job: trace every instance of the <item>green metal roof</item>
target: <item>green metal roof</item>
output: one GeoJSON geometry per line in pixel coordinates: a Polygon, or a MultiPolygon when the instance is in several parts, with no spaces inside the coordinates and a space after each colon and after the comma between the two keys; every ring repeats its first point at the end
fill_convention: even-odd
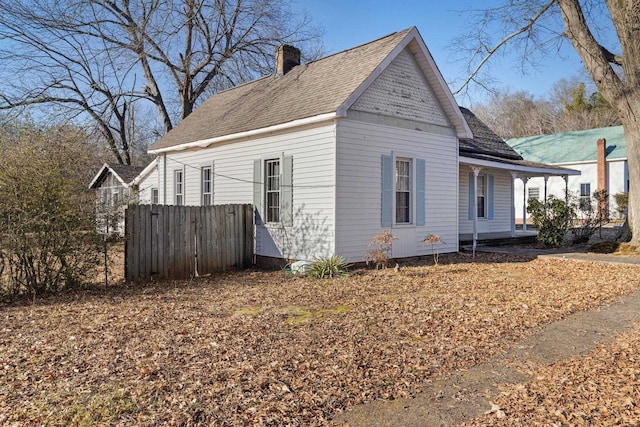
{"type": "Polygon", "coordinates": [[[626,142],[622,126],[614,126],[594,129],[528,137],[506,139],[507,143],[526,160],[548,164],[582,162],[587,161],[596,161],[596,144],[598,139],[602,138],[606,139],[606,145],[607,159],[626,159],[627,155],[626,142]]]}

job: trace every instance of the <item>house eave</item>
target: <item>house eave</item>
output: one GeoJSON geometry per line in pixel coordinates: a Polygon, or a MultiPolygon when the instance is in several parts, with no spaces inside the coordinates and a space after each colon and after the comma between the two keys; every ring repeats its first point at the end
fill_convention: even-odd
{"type": "Polygon", "coordinates": [[[156,167],[158,160],[156,157],[155,159],[148,164],[139,175],[137,175],[131,183],[131,185],[135,186],[139,185],[140,182],[156,167]]]}
{"type": "Polygon", "coordinates": [[[308,125],[321,123],[327,121],[331,121],[343,116],[337,112],[331,112],[311,117],[296,120],[266,127],[217,137],[196,141],[181,144],[162,148],[147,150],[151,154],[158,154],[176,151],[181,151],[193,148],[205,148],[217,143],[226,142],[233,140],[258,136],[266,134],[308,125]]]}
{"type": "Polygon", "coordinates": [[[532,166],[519,164],[514,161],[506,159],[503,161],[495,161],[470,157],[461,156],[459,158],[459,163],[474,166],[505,170],[516,173],[520,176],[551,176],[580,175],[582,172],[572,169],[548,166],[532,166]]]}

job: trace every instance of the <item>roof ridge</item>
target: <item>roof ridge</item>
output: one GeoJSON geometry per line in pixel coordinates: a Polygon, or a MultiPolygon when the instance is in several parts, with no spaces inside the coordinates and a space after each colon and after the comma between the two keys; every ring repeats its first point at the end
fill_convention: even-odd
{"type": "Polygon", "coordinates": [[[336,52],[306,63],[300,65],[305,65],[314,63],[319,62],[332,57],[351,51],[362,48],[368,45],[379,42],[383,40],[402,33],[408,33],[417,27],[413,26],[402,30],[393,32],[370,41],[336,52]]]}

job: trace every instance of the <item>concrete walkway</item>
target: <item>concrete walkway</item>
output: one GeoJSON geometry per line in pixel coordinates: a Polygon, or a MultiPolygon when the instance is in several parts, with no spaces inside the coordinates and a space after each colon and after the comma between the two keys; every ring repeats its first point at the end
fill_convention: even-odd
{"type": "MultiPolygon", "coordinates": [[[[390,401],[376,401],[361,405],[335,417],[335,421],[346,423],[351,426],[393,426],[397,427],[424,426],[452,426],[483,414],[491,409],[490,399],[497,394],[499,384],[525,382],[532,379],[508,367],[509,362],[530,361],[542,364],[550,364],[574,356],[591,352],[596,346],[615,340],[618,335],[632,328],[635,323],[640,321],[640,290],[611,304],[597,309],[576,313],[547,326],[538,333],[520,342],[507,352],[485,363],[464,371],[456,372],[429,385],[415,398],[390,401]]],[[[560,252],[552,253],[546,252],[536,255],[583,261],[640,265],[640,256],[621,256],[580,252],[560,252]]],[[[514,253],[512,248],[497,248],[502,251],[511,249],[510,253],[514,253]]],[[[529,251],[530,255],[537,256],[529,251]]]]}

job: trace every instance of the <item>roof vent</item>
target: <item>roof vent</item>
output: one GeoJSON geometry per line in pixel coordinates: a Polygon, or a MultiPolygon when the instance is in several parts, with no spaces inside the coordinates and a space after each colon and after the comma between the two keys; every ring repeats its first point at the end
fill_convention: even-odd
{"type": "Polygon", "coordinates": [[[298,65],[300,65],[300,61],[301,55],[300,50],[293,46],[289,45],[281,45],[276,48],[276,75],[283,75],[289,72],[293,68],[298,65]]]}

